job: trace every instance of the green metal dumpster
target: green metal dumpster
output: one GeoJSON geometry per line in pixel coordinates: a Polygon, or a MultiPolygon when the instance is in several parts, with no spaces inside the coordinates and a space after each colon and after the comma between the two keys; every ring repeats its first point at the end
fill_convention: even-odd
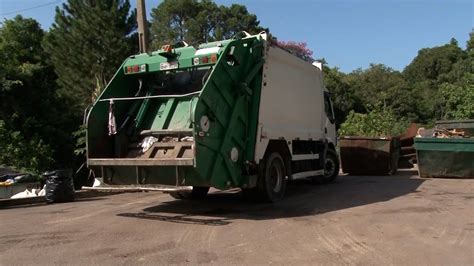
{"type": "Polygon", "coordinates": [[[418,168],[420,177],[427,178],[434,177],[457,178],[474,178],[474,139],[470,138],[415,138],[414,140],[417,153],[418,168]]]}
{"type": "Polygon", "coordinates": [[[341,163],[343,172],[354,175],[383,175],[392,174],[397,172],[400,147],[400,142],[398,138],[384,138],[362,137],[342,137],[339,143],[340,147],[341,163]]]}

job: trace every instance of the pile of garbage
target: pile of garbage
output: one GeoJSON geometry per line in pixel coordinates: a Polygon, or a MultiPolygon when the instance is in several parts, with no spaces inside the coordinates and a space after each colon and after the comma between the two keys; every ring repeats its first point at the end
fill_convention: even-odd
{"type": "Polygon", "coordinates": [[[465,131],[461,129],[455,129],[457,128],[452,129],[438,128],[426,129],[422,127],[418,129],[417,135],[416,137],[444,138],[468,138],[472,137],[465,131]]]}
{"type": "Polygon", "coordinates": [[[12,185],[16,183],[29,183],[38,182],[37,178],[29,174],[21,173],[16,173],[12,174],[7,174],[0,176],[0,186],[8,186],[12,185]]]}
{"type": "Polygon", "coordinates": [[[72,171],[68,169],[64,169],[45,172],[41,179],[38,178],[30,174],[24,173],[20,173],[12,168],[0,167],[0,189],[2,189],[2,198],[7,198],[14,199],[36,197],[45,196],[47,203],[58,202],[68,202],[74,200],[74,193],[75,193],[72,176],[72,171]]]}
{"type": "Polygon", "coordinates": [[[20,192],[16,194],[9,198],[12,199],[27,198],[34,197],[45,196],[46,194],[46,185],[41,189],[36,189],[34,188],[30,190],[26,189],[22,192],[20,192]]]}
{"type": "Polygon", "coordinates": [[[427,138],[474,138],[474,120],[452,120],[450,121],[437,121],[434,128],[428,129],[422,128],[424,127],[418,129],[416,137],[427,138]]]}

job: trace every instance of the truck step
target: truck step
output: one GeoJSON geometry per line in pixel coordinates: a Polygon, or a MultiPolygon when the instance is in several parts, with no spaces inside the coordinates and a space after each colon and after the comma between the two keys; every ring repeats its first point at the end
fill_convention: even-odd
{"type": "Polygon", "coordinates": [[[140,135],[145,136],[150,136],[169,135],[176,135],[183,136],[192,135],[193,130],[191,129],[184,129],[180,130],[142,130],[140,133],[140,135]]]}

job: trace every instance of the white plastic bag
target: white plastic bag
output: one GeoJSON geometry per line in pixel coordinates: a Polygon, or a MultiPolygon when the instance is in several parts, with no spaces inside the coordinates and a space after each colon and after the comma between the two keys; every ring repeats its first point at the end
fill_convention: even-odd
{"type": "Polygon", "coordinates": [[[95,177],[94,182],[92,187],[97,187],[101,186],[102,182],[98,179],[96,178],[95,177]]]}
{"type": "Polygon", "coordinates": [[[144,153],[154,144],[154,143],[158,141],[158,139],[152,136],[149,136],[144,138],[141,144],[143,154],[144,153]]]}
{"type": "Polygon", "coordinates": [[[16,194],[9,198],[14,199],[23,198],[36,197],[37,195],[35,193],[31,192],[27,189],[24,191],[16,194]]]}
{"type": "Polygon", "coordinates": [[[45,191],[46,185],[44,185],[42,189],[39,191],[37,195],[40,196],[45,196],[46,194],[46,189],[45,191]]]}

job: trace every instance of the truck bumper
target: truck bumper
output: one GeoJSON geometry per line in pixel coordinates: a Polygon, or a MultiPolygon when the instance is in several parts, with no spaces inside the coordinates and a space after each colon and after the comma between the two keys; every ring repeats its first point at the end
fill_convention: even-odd
{"type": "Polygon", "coordinates": [[[88,159],[88,165],[91,166],[194,166],[194,159],[183,158],[183,159],[179,158],[169,159],[144,159],[126,158],[110,159],[106,158],[104,159],[88,159]]]}
{"type": "Polygon", "coordinates": [[[92,158],[88,160],[88,167],[93,170],[96,177],[101,177],[106,185],[133,185],[137,186],[148,185],[190,186],[210,186],[209,181],[200,177],[194,166],[195,162],[193,158],[165,159],[148,159],[126,158],[92,158]]]}

